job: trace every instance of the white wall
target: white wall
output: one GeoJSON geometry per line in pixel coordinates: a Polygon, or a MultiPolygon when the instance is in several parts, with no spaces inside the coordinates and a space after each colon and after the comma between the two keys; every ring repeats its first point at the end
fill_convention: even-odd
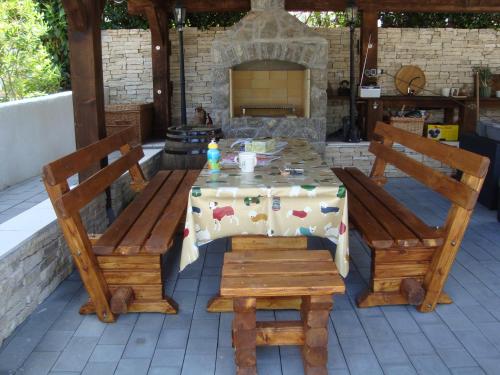
{"type": "Polygon", "coordinates": [[[34,176],[40,174],[43,165],[75,150],[75,142],[72,92],[64,92],[57,94],[0,104],[0,190],[34,176]]]}

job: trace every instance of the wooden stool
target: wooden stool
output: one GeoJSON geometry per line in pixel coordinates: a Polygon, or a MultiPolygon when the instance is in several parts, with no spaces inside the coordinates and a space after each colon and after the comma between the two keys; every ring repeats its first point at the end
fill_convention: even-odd
{"type": "Polygon", "coordinates": [[[309,251],[297,250],[271,251],[253,251],[225,253],[220,296],[233,298],[233,306],[235,315],[233,323],[233,344],[235,348],[235,358],[238,375],[256,374],[256,345],[301,345],[305,374],[326,374],[329,311],[333,308],[332,295],[336,293],[344,293],[345,287],[333,261],[330,252],[326,250],[309,251]],[[301,297],[301,321],[256,322],[256,297],[301,297]]]}

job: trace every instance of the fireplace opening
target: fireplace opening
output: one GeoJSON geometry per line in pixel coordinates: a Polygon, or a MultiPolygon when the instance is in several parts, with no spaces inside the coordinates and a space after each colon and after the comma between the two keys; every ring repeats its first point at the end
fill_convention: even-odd
{"type": "Polygon", "coordinates": [[[273,117],[310,118],[310,70],[299,64],[277,60],[260,60],[242,63],[230,69],[230,117],[273,117]]]}

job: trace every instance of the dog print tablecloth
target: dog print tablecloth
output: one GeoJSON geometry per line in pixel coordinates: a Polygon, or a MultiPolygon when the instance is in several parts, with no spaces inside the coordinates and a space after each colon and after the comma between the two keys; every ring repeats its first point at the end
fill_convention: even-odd
{"type": "MultiPolygon", "coordinates": [[[[223,166],[221,172],[213,175],[205,168],[201,172],[191,190],[188,203],[180,267],[181,271],[199,257],[198,246],[219,238],[237,235],[300,236],[317,236],[327,238],[337,244],[335,261],[340,274],[345,277],[348,272],[349,262],[347,193],[345,187],[316,152],[303,140],[296,140],[287,139],[288,144],[284,150],[278,154],[279,158],[262,166],[257,166],[254,173],[242,173],[237,166],[223,166]],[[304,170],[303,175],[282,175],[280,171],[286,168],[299,168],[304,170]]],[[[220,144],[222,155],[229,160],[238,153],[228,148],[233,140],[223,140],[220,144]]]]}

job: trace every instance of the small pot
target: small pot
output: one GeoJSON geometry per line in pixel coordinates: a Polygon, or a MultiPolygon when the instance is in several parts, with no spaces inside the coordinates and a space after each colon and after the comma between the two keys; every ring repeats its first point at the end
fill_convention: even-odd
{"type": "Polygon", "coordinates": [[[488,86],[480,86],[479,91],[480,97],[484,98],[488,98],[491,97],[492,92],[492,88],[488,86]]]}

